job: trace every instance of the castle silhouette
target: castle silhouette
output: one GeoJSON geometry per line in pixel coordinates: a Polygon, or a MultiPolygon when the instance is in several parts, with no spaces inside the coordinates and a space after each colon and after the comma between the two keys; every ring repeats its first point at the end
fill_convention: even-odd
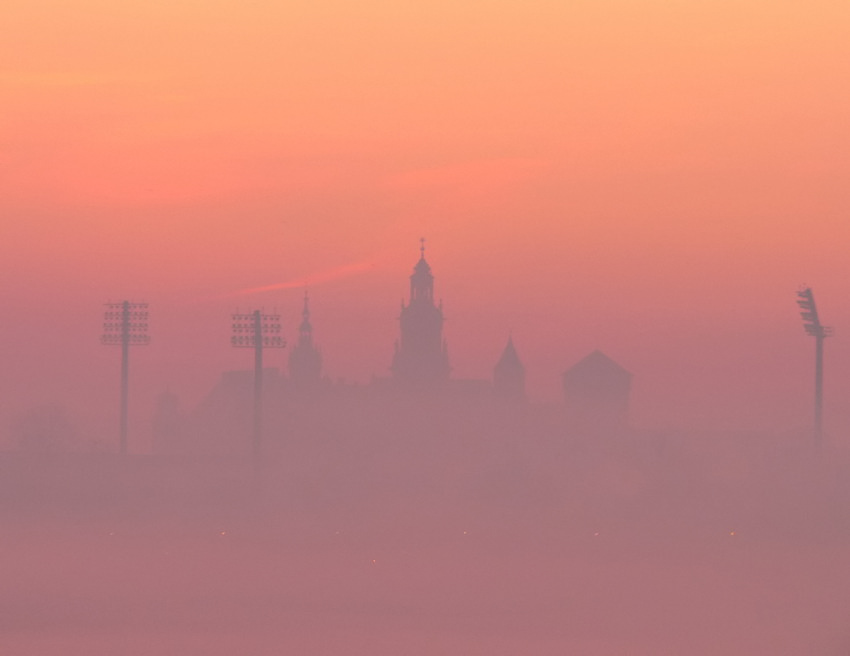
{"type": "MultiPolygon", "coordinates": [[[[525,387],[526,371],[511,335],[494,367],[492,380],[453,377],[444,332],[443,302],[434,295],[434,274],[426,258],[423,238],[418,259],[409,278],[409,298],[400,302],[399,331],[387,376],[375,376],[366,384],[335,382],[323,374],[323,354],[315,342],[310,310],[310,298],[305,291],[298,333],[288,356],[288,376],[273,368],[263,369],[263,384],[268,425],[285,427],[287,432],[311,433],[318,430],[317,413],[338,418],[344,424],[354,415],[372,417],[376,425],[403,407],[409,416],[424,402],[441,404],[444,413],[472,412],[482,415],[528,405],[525,387]]],[[[173,395],[163,395],[153,425],[169,428],[154,435],[155,451],[178,450],[180,439],[173,426],[190,424],[197,436],[193,441],[217,451],[237,451],[242,447],[227,444],[243,434],[250,419],[253,377],[253,371],[226,371],[188,421],[174,417],[177,411],[173,395]]],[[[626,427],[631,374],[597,350],[563,373],[562,383],[565,401],[563,423],[576,430],[617,430],[626,427]]]]}

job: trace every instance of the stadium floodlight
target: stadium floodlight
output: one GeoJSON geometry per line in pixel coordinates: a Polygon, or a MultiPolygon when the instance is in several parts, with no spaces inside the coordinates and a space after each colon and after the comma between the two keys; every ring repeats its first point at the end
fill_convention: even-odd
{"type": "Polygon", "coordinates": [[[263,387],[263,351],[267,348],[285,348],[286,343],[281,334],[281,322],[280,315],[276,313],[269,314],[256,310],[250,313],[244,314],[237,312],[232,315],[232,330],[231,345],[236,348],[253,348],[255,355],[254,388],[254,407],[252,452],[255,471],[259,470],[262,446],[262,435],[263,413],[262,407],[263,387]]]}
{"type": "Polygon", "coordinates": [[[150,338],[148,334],[148,304],[123,301],[106,303],[106,309],[104,313],[103,333],[101,337],[101,344],[108,346],[120,346],[122,350],[120,412],[120,428],[119,451],[124,456],[127,452],[128,414],[129,346],[142,346],[150,344],[150,338]]]}
{"type": "Polygon", "coordinates": [[[825,338],[833,334],[832,328],[824,326],[820,320],[812,289],[807,286],[797,292],[797,300],[806,334],[815,338],[816,342],[815,367],[814,432],[814,438],[816,447],[820,448],[823,436],[823,425],[822,421],[823,409],[823,346],[825,338]]]}

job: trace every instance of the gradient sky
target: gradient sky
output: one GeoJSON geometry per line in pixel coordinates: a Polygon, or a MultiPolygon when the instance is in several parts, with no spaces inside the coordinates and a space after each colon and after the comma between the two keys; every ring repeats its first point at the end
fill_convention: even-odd
{"type": "MultiPolygon", "coordinates": [[[[98,345],[103,301],[128,298],[150,301],[153,345],[133,352],[134,423],[146,422],[154,396],[168,386],[191,408],[225,369],[251,366],[249,355],[228,348],[229,312],[256,306],[280,308],[290,337],[296,329],[304,280],[313,298],[315,332],[331,377],[360,381],[387,373],[397,332],[396,314],[423,235],[447,316],[446,331],[455,376],[487,378],[510,332],[526,365],[533,400],[557,401],[560,371],[599,347],[635,374],[633,415],[638,426],[799,429],[809,422],[814,343],[803,334],[793,296],[801,282],[813,286],[825,322],[837,328],[827,347],[827,428],[840,440],[850,425],[850,353],[843,326],[850,326],[850,39],[850,6],[834,0],[556,0],[307,2],[6,0],[0,12],[0,237],[3,365],[0,369],[0,421],[40,401],[60,401],[90,425],[116,421],[118,352],[98,345]],[[291,282],[299,284],[241,296],[235,292],[291,282]]],[[[282,367],[286,351],[268,359],[282,367]]]]}

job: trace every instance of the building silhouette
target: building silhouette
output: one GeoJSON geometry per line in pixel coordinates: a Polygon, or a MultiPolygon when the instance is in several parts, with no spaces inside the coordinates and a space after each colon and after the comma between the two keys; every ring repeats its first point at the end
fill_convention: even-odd
{"type": "Polygon", "coordinates": [[[289,370],[289,376],[293,389],[297,391],[309,391],[316,390],[319,386],[321,381],[322,361],[322,354],[313,342],[313,327],[310,319],[309,298],[305,291],[302,312],[302,320],[299,327],[299,334],[298,339],[290,352],[288,360],[289,370]]]}
{"type": "MultiPolygon", "coordinates": [[[[596,350],[562,374],[565,408],[527,404],[525,367],[510,336],[488,379],[452,376],[443,332],[443,304],[435,300],[433,271],[426,259],[423,239],[419,257],[410,276],[410,299],[403,300],[390,377],[373,377],[367,384],[350,384],[323,376],[323,357],[314,340],[310,298],[305,292],[297,338],[288,356],[288,377],[269,367],[263,371],[263,394],[269,438],[267,448],[270,458],[286,449],[308,449],[347,445],[354,437],[389,443],[404,434],[406,442],[432,445],[436,435],[456,437],[461,442],[477,432],[508,443],[531,430],[561,439],[566,435],[601,434],[627,427],[631,374],[601,352],[596,350]]],[[[253,371],[227,371],[191,416],[188,442],[203,452],[222,455],[246,453],[252,415],[253,371]]],[[[162,452],[175,442],[168,403],[162,403],[156,444],[162,452]]]]}
{"type": "Polygon", "coordinates": [[[517,402],[525,400],[525,368],[520,359],[514,346],[512,338],[510,336],[499,360],[494,368],[493,381],[493,394],[497,400],[517,402]]]}
{"type": "Polygon", "coordinates": [[[622,367],[599,350],[595,350],[562,374],[562,382],[569,424],[581,429],[606,431],[626,427],[628,420],[628,409],[632,375],[622,367]]]}
{"type": "MultiPolygon", "coordinates": [[[[192,417],[194,433],[191,439],[194,448],[201,452],[222,455],[242,455],[250,453],[250,441],[245,437],[250,435],[253,417],[254,381],[254,370],[232,370],[223,372],[219,380],[196,408],[192,417]]],[[[277,367],[263,367],[263,403],[266,409],[264,423],[268,426],[273,426],[288,383],[277,367]]]]}
{"type": "Polygon", "coordinates": [[[442,336],[444,318],[442,303],[436,304],[434,298],[434,277],[424,255],[424,238],[420,248],[420,257],[410,278],[410,297],[407,305],[402,301],[400,318],[400,340],[396,342],[392,366],[393,379],[403,388],[418,390],[440,389],[448,379],[450,370],[447,348],[442,336]]]}

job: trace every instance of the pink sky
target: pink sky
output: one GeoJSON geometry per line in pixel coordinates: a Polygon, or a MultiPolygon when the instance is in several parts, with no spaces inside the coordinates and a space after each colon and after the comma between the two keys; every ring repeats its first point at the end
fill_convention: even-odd
{"type": "MultiPolygon", "coordinates": [[[[4,419],[36,402],[57,399],[93,421],[111,421],[117,409],[105,403],[117,378],[117,353],[99,346],[101,303],[126,297],[150,301],[153,344],[132,354],[137,417],[167,385],[192,406],[225,369],[251,365],[227,344],[233,292],[309,280],[316,328],[329,376],[362,381],[387,371],[397,330],[396,313],[423,234],[447,313],[446,333],[455,376],[488,378],[509,332],[526,364],[533,400],[556,401],[560,371],[599,347],[635,374],[634,417],[637,425],[800,428],[809,422],[813,343],[803,335],[792,295],[801,282],[813,286],[825,320],[838,330],[827,346],[827,428],[839,438],[849,425],[850,353],[841,326],[850,325],[848,153],[850,149],[850,44],[846,37],[850,8],[830,0],[802,4],[776,0],[713,1],[447,2],[208,3],[10,1],[0,11],[5,36],[0,47],[0,233],[3,365],[0,412],[4,419]]],[[[296,331],[302,291],[299,285],[237,299],[280,309],[290,336],[296,331]]]]}

